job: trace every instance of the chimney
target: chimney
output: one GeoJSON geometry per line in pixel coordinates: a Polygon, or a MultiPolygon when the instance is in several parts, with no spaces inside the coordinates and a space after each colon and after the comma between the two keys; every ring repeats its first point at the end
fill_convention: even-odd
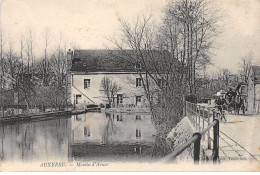
{"type": "Polygon", "coordinates": [[[67,71],[70,71],[72,64],[73,54],[73,50],[72,52],[70,48],[67,53],[67,71]]]}

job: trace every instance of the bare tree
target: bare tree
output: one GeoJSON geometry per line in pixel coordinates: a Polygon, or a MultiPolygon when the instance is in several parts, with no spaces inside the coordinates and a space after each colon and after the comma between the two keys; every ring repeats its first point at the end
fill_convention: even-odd
{"type": "Polygon", "coordinates": [[[108,100],[110,106],[114,105],[114,97],[121,89],[122,88],[115,83],[117,82],[113,82],[110,78],[104,77],[101,82],[101,90],[106,96],[108,100]]]}
{"type": "Polygon", "coordinates": [[[182,116],[183,96],[185,92],[184,72],[181,65],[175,57],[173,57],[172,53],[163,49],[159,49],[158,44],[156,41],[157,32],[157,28],[154,24],[150,16],[148,17],[142,16],[138,16],[136,20],[132,23],[122,19],[120,21],[122,33],[122,36],[119,40],[111,39],[121,52],[120,55],[114,55],[123,58],[134,66],[136,66],[136,69],[142,81],[142,86],[146,94],[147,99],[149,103],[153,118],[158,127],[164,127],[163,131],[165,131],[164,136],[174,124],[178,123],[182,116]]]}
{"type": "Polygon", "coordinates": [[[24,70],[24,64],[23,55],[24,45],[23,34],[21,34],[20,41],[20,56],[22,68],[21,69],[21,73],[23,76],[24,70]]]}
{"type": "Polygon", "coordinates": [[[48,59],[47,52],[49,41],[49,35],[50,35],[48,30],[46,28],[45,33],[45,42],[44,55],[44,59],[42,63],[43,77],[43,84],[44,86],[48,85],[48,80],[47,82],[48,77],[47,76],[48,72],[47,68],[48,70],[48,59]]]}
{"type": "Polygon", "coordinates": [[[66,60],[66,41],[65,43],[62,34],[60,34],[59,37],[59,42],[57,47],[53,53],[52,52],[50,61],[51,67],[51,71],[53,74],[55,79],[55,83],[57,83],[60,87],[65,85],[66,75],[67,75],[66,60]]]}
{"type": "Polygon", "coordinates": [[[152,17],[138,16],[135,21],[131,22],[121,19],[120,20],[122,34],[120,39],[110,39],[122,53],[117,57],[124,57],[134,65],[139,65],[137,71],[142,80],[143,87],[146,93],[155,123],[159,123],[158,127],[163,127],[166,132],[175,124],[179,122],[182,117],[182,113],[184,98],[186,94],[196,93],[196,75],[198,70],[203,70],[210,62],[211,49],[214,45],[214,39],[219,32],[217,23],[220,19],[210,7],[207,1],[200,0],[179,0],[175,1],[169,1],[164,12],[163,24],[158,26],[152,21],[152,17]],[[126,51],[130,49],[132,52],[126,51]],[[168,123],[165,125],[162,123],[168,123]]]}
{"type": "Polygon", "coordinates": [[[229,70],[227,69],[224,69],[220,70],[219,74],[219,78],[220,78],[226,87],[227,87],[229,83],[230,75],[231,74],[229,70]]]}
{"type": "Polygon", "coordinates": [[[247,83],[248,81],[250,70],[251,65],[252,67],[253,56],[250,52],[248,55],[244,56],[241,58],[240,67],[240,77],[242,81],[247,83]]]}
{"type": "Polygon", "coordinates": [[[212,9],[208,1],[200,0],[190,1],[192,0],[179,0],[177,1],[169,1],[169,2],[165,10],[165,15],[164,24],[161,28],[161,33],[159,38],[161,43],[160,47],[161,47],[171,52],[173,57],[177,58],[181,63],[183,65],[186,67],[187,73],[186,72],[189,88],[189,93],[196,93],[195,81],[197,73],[196,71],[201,70],[210,63],[210,57],[211,53],[210,50],[214,45],[214,38],[218,35],[220,31],[218,25],[218,23],[221,18],[216,11],[216,9],[212,9]]]}
{"type": "Polygon", "coordinates": [[[1,58],[0,62],[0,66],[1,70],[0,69],[1,73],[0,71],[1,75],[0,78],[0,82],[1,88],[4,88],[5,84],[4,78],[3,78],[5,73],[4,70],[4,60],[3,55],[4,57],[4,52],[5,40],[3,36],[2,29],[0,32],[1,32],[0,35],[0,60],[1,58]]]}
{"type": "Polygon", "coordinates": [[[26,46],[27,62],[27,74],[30,74],[30,72],[33,78],[34,75],[34,60],[35,62],[34,53],[34,48],[35,42],[33,36],[32,30],[30,29],[28,29],[27,33],[26,42],[26,46]]]}

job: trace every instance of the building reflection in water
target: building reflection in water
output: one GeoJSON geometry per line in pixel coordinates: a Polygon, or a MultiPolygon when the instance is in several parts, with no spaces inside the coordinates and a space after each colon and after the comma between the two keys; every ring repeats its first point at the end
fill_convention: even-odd
{"type": "Polygon", "coordinates": [[[17,124],[4,124],[0,125],[0,161],[45,161],[49,160],[53,161],[58,160],[66,161],[77,160],[96,160],[100,161],[125,160],[134,160],[138,161],[143,160],[150,159],[153,151],[155,140],[154,134],[156,134],[155,128],[151,121],[151,114],[145,114],[111,113],[85,113],[87,114],[76,115],[69,118],[64,118],[52,120],[28,122],[17,124]]]}
{"type": "Polygon", "coordinates": [[[81,118],[85,118],[84,122],[76,120],[72,120],[72,140],[71,147],[72,151],[71,156],[76,160],[98,160],[100,161],[120,159],[121,160],[128,160],[142,157],[145,161],[146,158],[151,158],[154,142],[155,140],[153,136],[156,132],[154,127],[151,121],[151,115],[146,113],[135,115],[137,114],[125,113],[89,113],[81,118]]]}

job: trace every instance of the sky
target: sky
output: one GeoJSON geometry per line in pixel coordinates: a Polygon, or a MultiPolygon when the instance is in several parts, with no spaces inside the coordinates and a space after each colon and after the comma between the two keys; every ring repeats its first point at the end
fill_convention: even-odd
{"type": "MultiPolygon", "coordinates": [[[[82,49],[103,49],[111,45],[107,38],[117,34],[119,29],[118,19],[123,18],[131,20],[135,18],[137,14],[152,14],[153,18],[159,21],[162,16],[162,11],[166,4],[166,0],[2,0],[0,13],[1,17],[1,28],[5,37],[15,46],[19,49],[19,40],[21,33],[25,33],[30,29],[33,34],[35,42],[35,52],[39,53],[43,53],[44,37],[45,30],[50,32],[50,47],[54,47],[58,40],[61,33],[64,41],[68,43],[68,47],[78,46],[82,49]]],[[[223,68],[227,68],[234,72],[238,70],[239,62],[240,58],[250,53],[254,54],[255,62],[260,65],[260,0],[211,0],[215,5],[220,8],[224,17],[222,23],[222,32],[216,40],[217,45],[212,56],[213,67],[211,65],[208,72],[214,73],[223,68]]]]}

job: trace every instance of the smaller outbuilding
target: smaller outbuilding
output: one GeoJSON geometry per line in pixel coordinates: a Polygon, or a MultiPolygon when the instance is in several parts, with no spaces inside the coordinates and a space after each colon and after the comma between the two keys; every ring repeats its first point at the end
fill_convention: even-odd
{"type": "Polygon", "coordinates": [[[251,66],[249,74],[248,83],[248,88],[247,107],[248,112],[252,114],[259,114],[260,112],[260,66],[251,66]]]}

